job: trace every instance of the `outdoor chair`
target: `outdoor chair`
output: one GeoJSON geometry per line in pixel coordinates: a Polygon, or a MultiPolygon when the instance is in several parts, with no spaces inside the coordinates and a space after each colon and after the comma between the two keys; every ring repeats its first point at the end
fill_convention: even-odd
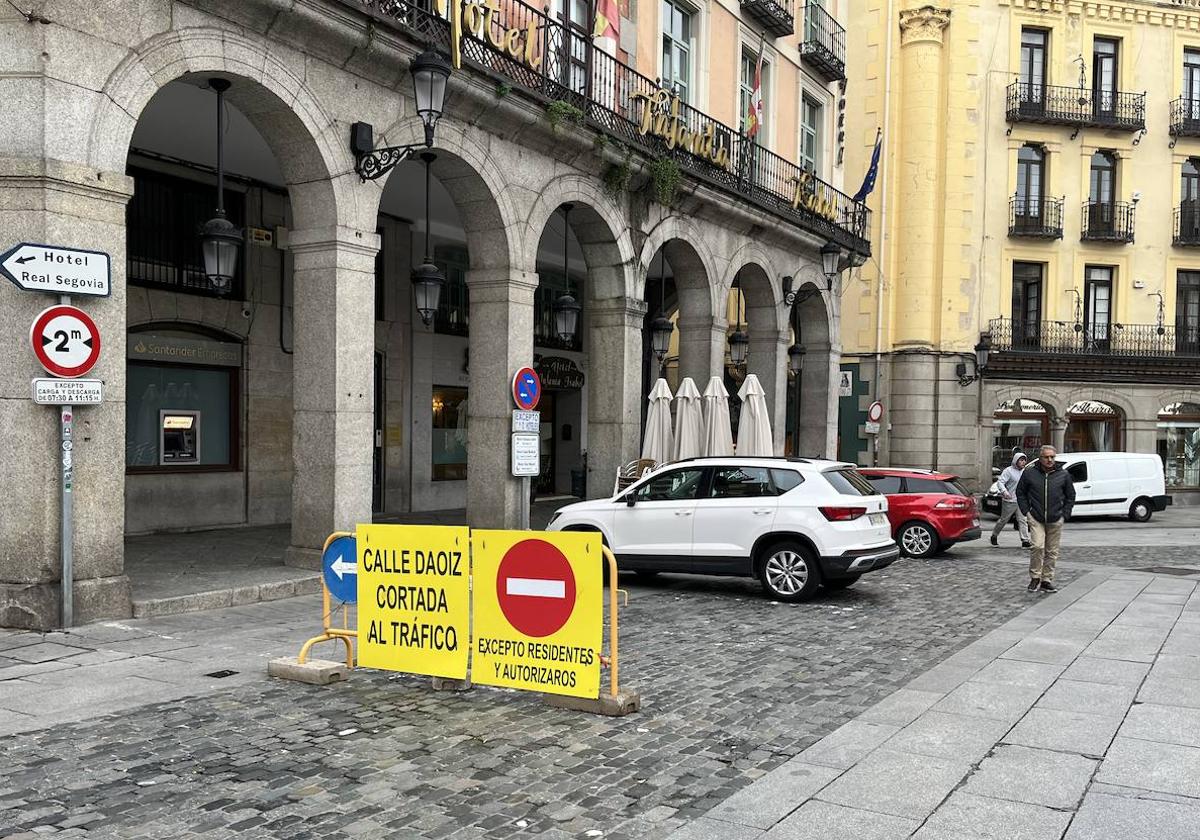
{"type": "Polygon", "coordinates": [[[638,459],[627,463],[618,468],[614,491],[614,495],[627,488],[648,473],[654,470],[657,465],[653,459],[638,459]]]}

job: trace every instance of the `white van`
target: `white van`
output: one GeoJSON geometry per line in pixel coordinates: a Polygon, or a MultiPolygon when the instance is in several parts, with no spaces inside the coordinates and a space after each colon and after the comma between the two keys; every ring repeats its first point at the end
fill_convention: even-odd
{"type": "Polygon", "coordinates": [[[1061,453],[1057,459],[1072,476],[1076,497],[1072,516],[1105,515],[1127,515],[1132,521],[1143,522],[1149,521],[1154,511],[1162,511],[1172,503],[1172,497],[1165,493],[1165,481],[1162,461],[1158,455],[1120,452],[1061,453]]]}

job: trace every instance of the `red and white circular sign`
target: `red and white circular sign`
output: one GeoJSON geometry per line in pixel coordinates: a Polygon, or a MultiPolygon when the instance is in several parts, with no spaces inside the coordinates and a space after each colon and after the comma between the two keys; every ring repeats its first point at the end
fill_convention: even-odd
{"type": "Polygon", "coordinates": [[[569,561],[557,547],[540,539],[527,539],[516,544],[507,551],[499,566],[497,576],[497,598],[502,612],[513,628],[525,635],[539,638],[554,634],[566,624],[574,609],[576,597],[575,579],[569,561]]]}
{"type": "Polygon", "coordinates": [[[45,370],[56,376],[70,378],[82,376],[92,369],[99,357],[101,344],[99,332],[93,320],[82,310],[70,305],[56,305],[43,310],[35,319],[32,325],[30,335],[31,346],[36,357],[45,370]]]}
{"type": "Polygon", "coordinates": [[[884,408],[882,402],[878,401],[873,401],[868,409],[867,417],[870,422],[879,422],[883,415],[884,408]]]}

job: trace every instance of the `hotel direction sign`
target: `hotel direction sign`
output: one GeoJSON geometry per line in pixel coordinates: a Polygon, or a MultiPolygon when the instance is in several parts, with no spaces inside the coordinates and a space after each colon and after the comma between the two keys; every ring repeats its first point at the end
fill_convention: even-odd
{"type": "Polygon", "coordinates": [[[22,290],[62,295],[109,296],[111,289],[110,255],[106,253],[65,247],[30,243],[21,243],[0,254],[0,271],[22,290]]]}

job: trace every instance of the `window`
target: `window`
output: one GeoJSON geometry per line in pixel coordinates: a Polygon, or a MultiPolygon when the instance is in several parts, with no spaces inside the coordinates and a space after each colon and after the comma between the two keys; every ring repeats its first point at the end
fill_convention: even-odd
{"type": "Polygon", "coordinates": [[[633,491],[636,500],[640,502],[663,501],[683,501],[697,498],[705,472],[705,468],[682,468],[652,475],[646,482],[633,491]]]}
{"type": "Polygon", "coordinates": [[[1090,164],[1089,200],[1087,226],[1090,233],[1112,233],[1115,229],[1115,185],[1117,163],[1114,154],[1104,151],[1097,151],[1092,156],[1090,164]]]}
{"type": "Polygon", "coordinates": [[[803,478],[799,473],[793,470],[777,469],[771,469],[771,477],[776,489],[777,493],[781,495],[788,492],[803,483],[803,478]]]}
{"type": "Polygon", "coordinates": [[[882,476],[868,476],[867,479],[878,492],[884,494],[899,494],[901,491],[901,477],[892,475],[884,475],[882,476]]]}
{"type": "MultiPolygon", "coordinates": [[[[739,88],[739,117],[744,123],[745,130],[749,129],[749,116],[754,84],[754,79],[758,58],[758,52],[742,48],[739,88]]],[[[763,118],[764,128],[760,130],[756,138],[760,144],[765,145],[766,135],[770,121],[766,117],[766,111],[768,104],[766,92],[769,88],[770,63],[764,58],[761,82],[761,95],[764,113],[763,118]]]]}
{"type": "Polygon", "coordinates": [[[1031,28],[1022,28],[1021,39],[1020,72],[1020,82],[1029,87],[1028,96],[1022,98],[1041,101],[1043,93],[1041,88],[1047,84],[1046,63],[1048,34],[1046,30],[1031,28]]]}
{"type": "Polygon", "coordinates": [[[1200,49],[1190,48],[1184,50],[1183,79],[1184,119],[1189,120],[1200,120],[1200,49]]]}
{"type": "Polygon", "coordinates": [[[800,165],[804,168],[810,170],[819,175],[821,164],[823,109],[819,103],[803,94],[801,105],[801,124],[800,165]]]}
{"type": "Polygon", "coordinates": [[[692,72],[690,52],[693,38],[694,12],[689,8],[670,0],[665,0],[662,4],[662,78],[664,83],[674,86],[683,102],[689,102],[692,72]]]}
{"type": "Polygon", "coordinates": [[[1176,352],[1192,355],[1200,353],[1200,271],[1178,271],[1177,276],[1175,326],[1176,330],[1176,352]]]}
{"type": "Polygon", "coordinates": [[[907,494],[931,494],[961,496],[969,495],[962,487],[952,480],[945,480],[925,478],[907,477],[905,481],[907,494]]]}
{"type": "Polygon", "coordinates": [[[464,336],[469,335],[469,291],[464,277],[469,263],[467,250],[461,246],[447,245],[434,245],[434,262],[447,276],[439,297],[438,307],[434,319],[434,332],[464,336]]]}
{"type": "Polygon", "coordinates": [[[465,480],[467,475],[468,391],[464,388],[441,386],[434,385],[432,399],[432,448],[432,481],[465,480]]]}
{"type": "Polygon", "coordinates": [[[131,361],[127,366],[126,435],[126,467],[131,471],[206,469],[237,469],[237,369],[186,365],[152,364],[131,361]]]}
{"type": "Polygon", "coordinates": [[[1085,462],[1077,462],[1068,466],[1067,471],[1074,483],[1085,482],[1088,476],[1087,466],[1085,462]]]}
{"type": "Polygon", "coordinates": [[[810,41],[823,42],[822,36],[823,32],[821,11],[825,8],[825,0],[807,0],[804,7],[804,41],[810,41]]]}
{"type": "Polygon", "coordinates": [[[774,496],[775,492],[771,484],[768,468],[762,467],[725,467],[715,469],[709,497],[714,498],[752,498],[774,496]]]}
{"type": "Polygon", "coordinates": [[[1200,404],[1177,402],[1162,407],[1158,415],[1157,432],[1157,450],[1163,461],[1166,484],[1168,488],[1200,489],[1200,404]]]}
{"type": "Polygon", "coordinates": [[[589,0],[565,0],[564,4],[563,21],[566,26],[563,42],[564,57],[561,61],[562,73],[560,77],[562,84],[575,93],[587,94],[587,59],[592,25],[594,21],[589,14],[589,0]]]}
{"type": "MultiPolygon", "coordinates": [[[[128,172],[134,179],[134,193],[126,208],[127,262],[127,279],[132,284],[156,287],[166,287],[179,292],[216,296],[205,275],[198,230],[213,214],[216,186],[130,167],[128,172]]],[[[243,193],[225,189],[226,218],[239,228],[245,225],[245,197],[243,193]]],[[[229,296],[235,300],[243,297],[243,271],[245,247],[240,249],[237,272],[233,280],[229,296]]]]}
{"type": "Polygon", "coordinates": [[[1118,80],[1118,63],[1119,41],[1109,38],[1095,37],[1093,44],[1093,62],[1092,75],[1094,106],[1096,113],[1101,116],[1111,116],[1115,109],[1118,80]]]}
{"type": "Polygon", "coordinates": [[[1018,218],[1029,219],[1037,219],[1041,217],[1042,200],[1044,195],[1045,153],[1040,146],[1026,144],[1018,151],[1016,204],[1015,211],[1018,218]]]}
{"type": "Polygon", "coordinates": [[[1014,262],[1013,268],[1012,315],[1014,347],[1035,347],[1039,344],[1042,315],[1042,295],[1043,263],[1014,262]]]}
{"type": "Polygon", "coordinates": [[[1108,345],[1111,316],[1113,286],[1112,281],[1113,271],[1112,267],[1102,266],[1087,266],[1086,271],[1084,302],[1084,327],[1086,339],[1090,347],[1103,350],[1108,345]]]}
{"type": "Polygon", "coordinates": [[[1200,159],[1190,158],[1182,163],[1181,176],[1181,194],[1179,234],[1184,237],[1188,237],[1193,241],[1200,237],[1200,159]]]}
{"type": "Polygon", "coordinates": [[[845,469],[825,472],[821,473],[839,494],[853,496],[864,496],[879,495],[879,493],[861,474],[854,470],[845,469]]]}

